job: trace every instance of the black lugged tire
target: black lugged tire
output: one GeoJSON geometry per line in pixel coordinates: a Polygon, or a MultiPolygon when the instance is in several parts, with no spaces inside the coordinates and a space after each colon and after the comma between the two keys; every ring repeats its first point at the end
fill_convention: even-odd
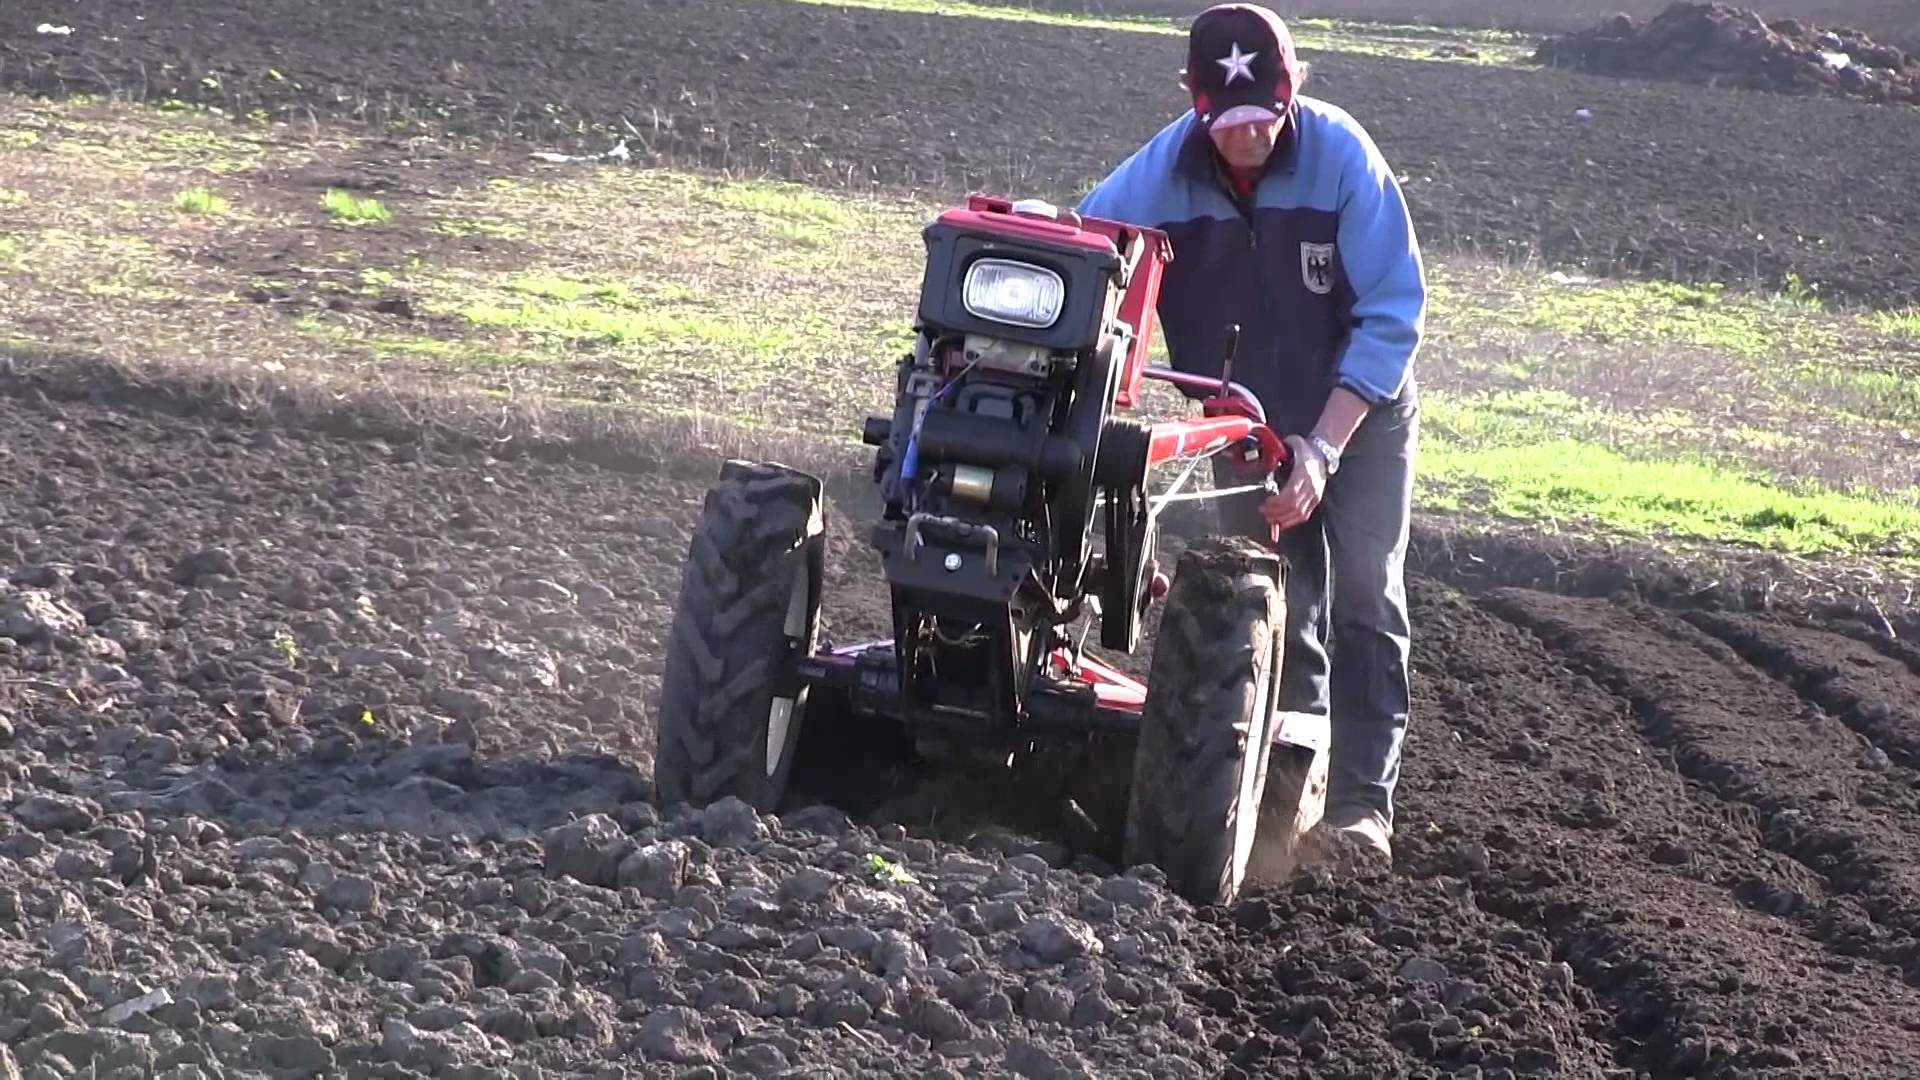
{"type": "Polygon", "coordinates": [[[1247,541],[1227,538],[1202,540],[1182,555],[1166,600],[1155,642],[1137,746],[1124,837],[1124,858],[1128,865],[1151,864],[1166,873],[1170,887],[1196,905],[1230,903],[1238,897],[1257,828],[1276,705],[1285,625],[1283,574],[1277,555],[1247,541]]]}
{"type": "Polygon", "coordinates": [[[689,547],[668,646],[659,710],[654,768],[657,794],[662,801],[704,805],[732,794],[766,813],[777,810],[788,783],[804,717],[805,691],[798,691],[783,740],[770,749],[768,736],[784,663],[795,649],[810,654],[818,643],[824,558],[824,495],[818,479],[781,465],[728,461],[708,493],[689,547]],[[789,633],[789,615],[797,621],[798,634],[789,633]]]}

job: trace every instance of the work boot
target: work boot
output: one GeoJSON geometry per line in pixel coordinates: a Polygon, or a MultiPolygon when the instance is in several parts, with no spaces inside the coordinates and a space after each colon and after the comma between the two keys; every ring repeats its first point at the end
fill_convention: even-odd
{"type": "Polygon", "coordinates": [[[1330,857],[1342,863],[1370,866],[1380,864],[1390,867],[1392,863],[1391,828],[1379,812],[1363,807],[1331,807],[1314,831],[1317,845],[1330,857]]]}

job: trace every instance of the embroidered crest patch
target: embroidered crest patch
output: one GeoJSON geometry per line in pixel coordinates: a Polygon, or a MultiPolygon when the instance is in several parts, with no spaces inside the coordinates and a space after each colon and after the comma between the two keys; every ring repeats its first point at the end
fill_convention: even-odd
{"type": "Polygon", "coordinates": [[[1321,243],[1301,242],[1301,266],[1304,284],[1309,291],[1322,295],[1330,293],[1333,287],[1334,273],[1333,263],[1335,247],[1334,243],[1321,243]]]}

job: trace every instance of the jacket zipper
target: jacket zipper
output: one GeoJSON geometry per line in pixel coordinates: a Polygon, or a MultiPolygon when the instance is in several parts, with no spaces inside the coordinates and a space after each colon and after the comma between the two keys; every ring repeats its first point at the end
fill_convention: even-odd
{"type": "MultiPolygon", "coordinates": [[[[1243,333],[1240,340],[1243,344],[1250,339],[1256,342],[1262,341],[1264,325],[1256,325],[1254,320],[1263,310],[1262,298],[1266,295],[1266,275],[1261,254],[1254,209],[1257,199],[1257,189],[1264,174],[1255,180],[1253,190],[1243,199],[1234,185],[1223,164],[1216,159],[1213,164],[1215,179],[1244,222],[1249,246],[1249,258],[1253,269],[1254,289],[1248,309],[1241,320],[1243,328],[1255,330],[1252,334],[1243,333]]],[[[1261,355],[1257,365],[1246,365],[1247,356],[1236,357],[1235,372],[1245,372],[1251,366],[1271,367],[1277,358],[1271,355],[1261,355]]]]}
{"type": "MultiPolygon", "coordinates": [[[[1246,225],[1250,260],[1253,270],[1254,290],[1247,316],[1255,316],[1265,309],[1262,299],[1266,293],[1266,282],[1253,206],[1257,191],[1257,181],[1254,193],[1250,193],[1246,203],[1239,207],[1246,225]]],[[[1253,342],[1265,343],[1264,324],[1250,337],[1253,342]]],[[[1270,367],[1274,358],[1263,354],[1260,358],[1260,367],[1270,367]]],[[[1252,318],[1242,320],[1249,326],[1253,325],[1252,318]]],[[[1236,370],[1246,370],[1240,364],[1236,363],[1236,370]]]]}

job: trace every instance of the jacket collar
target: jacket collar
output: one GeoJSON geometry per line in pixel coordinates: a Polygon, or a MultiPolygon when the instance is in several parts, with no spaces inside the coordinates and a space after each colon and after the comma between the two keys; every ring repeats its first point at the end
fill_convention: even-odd
{"type": "MultiPolygon", "coordinates": [[[[1175,169],[1193,181],[1217,186],[1231,196],[1233,192],[1224,166],[1196,115],[1189,113],[1188,130],[1175,159],[1175,169]]],[[[1297,102],[1289,106],[1287,120],[1273,151],[1255,180],[1256,184],[1270,174],[1292,172],[1297,165],[1299,150],[1299,109],[1297,102]]]]}

